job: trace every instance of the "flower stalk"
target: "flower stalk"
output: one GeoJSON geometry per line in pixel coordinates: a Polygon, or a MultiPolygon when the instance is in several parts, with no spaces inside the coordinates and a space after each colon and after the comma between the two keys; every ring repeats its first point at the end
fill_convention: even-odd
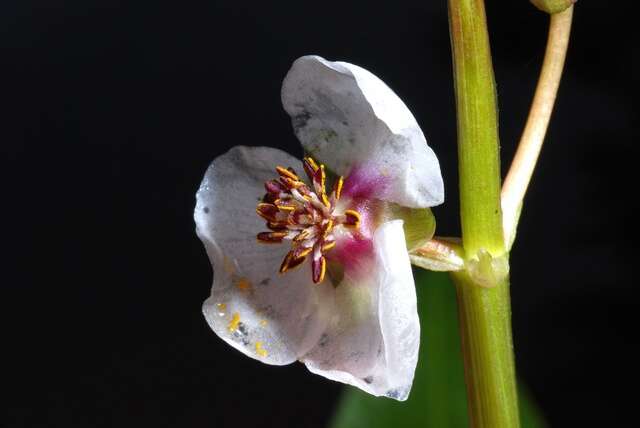
{"type": "Polygon", "coordinates": [[[516,153],[504,182],[502,190],[502,204],[505,240],[509,250],[514,241],[522,203],[540,153],[552,112],[561,78],[568,46],[573,12],[573,5],[564,11],[551,15],[547,45],[540,76],[527,121],[516,153]]]}
{"type": "Polygon", "coordinates": [[[462,235],[465,263],[465,269],[452,273],[457,292],[470,421],[472,427],[519,427],[519,420],[511,330],[511,319],[508,272],[508,255],[505,250],[500,197],[501,191],[496,93],[483,0],[449,0],[449,16],[456,98],[462,235]]]}

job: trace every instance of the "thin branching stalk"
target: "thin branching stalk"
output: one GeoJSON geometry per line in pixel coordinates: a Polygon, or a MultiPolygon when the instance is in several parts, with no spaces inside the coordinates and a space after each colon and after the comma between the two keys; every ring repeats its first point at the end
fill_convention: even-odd
{"type": "Polygon", "coordinates": [[[504,231],[507,248],[510,248],[513,242],[523,200],[529,184],[539,156],[553,109],[563,70],[569,40],[573,11],[573,5],[564,11],[550,16],[550,26],[545,56],[540,76],[527,121],[516,153],[502,188],[502,203],[504,231]]]}

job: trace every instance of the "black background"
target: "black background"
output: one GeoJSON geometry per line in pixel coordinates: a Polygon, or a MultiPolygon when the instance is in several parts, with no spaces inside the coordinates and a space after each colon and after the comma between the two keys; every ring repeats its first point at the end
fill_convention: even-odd
{"type": "MultiPolygon", "coordinates": [[[[236,144],[279,146],[298,156],[301,152],[279,100],[280,83],[294,58],[311,53],[359,64],[375,72],[397,92],[414,113],[440,159],[449,199],[436,211],[441,235],[459,235],[453,90],[445,1],[339,2],[126,2],[80,0],[57,2],[4,0],[0,5],[0,131],[3,269],[2,292],[2,389],[10,395],[0,403],[0,425],[10,427],[61,426],[178,426],[182,427],[323,426],[332,413],[341,386],[307,373],[302,364],[270,368],[232,351],[207,328],[199,308],[209,291],[212,272],[191,220],[195,191],[210,160],[236,144]]],[[[634,322],[637,309],[630,240],[636,179],[635,118],[630,99],[633,75],[633,30],[622,21],[628,12],[615,12],[608,1],[578,2],[565,76],[542,157],[526,202],[518,239],[512,255],[513,316],[518,369],[553,426],[622,425],[632,413],[632,392],[627,392],[638,356],[634,322]]],[[[487,8],[499,93],[503,170],[507,166],[525,119],[546,41],[547,17],[524,1],[488,1],[487,8]]]]}

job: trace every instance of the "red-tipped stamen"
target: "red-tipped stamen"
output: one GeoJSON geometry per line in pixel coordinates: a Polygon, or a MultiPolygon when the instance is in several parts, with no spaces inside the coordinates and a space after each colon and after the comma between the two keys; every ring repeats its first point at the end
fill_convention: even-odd
{"type": "Polygon", "coordinates": [[[357,229],[361,220],[360,214],[354,210],[347,210],[340,214],[334,213],[341,195],[344,180],[341,176],[335,181],[331,194],[326,193],[326,174],[324,165],[318,164],[309,156],[303,159],[304,172],[309,176],[312,186],[307,186],[292,168],[276,167],[278,179],[267,181],[265,185],[266,194],[256,209],[257,214],[266,220],[269,232],[262,232],[257,235],[258,242],[269,243],[280,243],[285,239],[290,240],[292,247],[282,262],[279,271],[284,273],[300,265],[311,255],[312,281],[317,284],[322,283],[325,277],[327,260],[324,255],[337,245],[333,233],[335,227],[344,226],[357,229]]]}

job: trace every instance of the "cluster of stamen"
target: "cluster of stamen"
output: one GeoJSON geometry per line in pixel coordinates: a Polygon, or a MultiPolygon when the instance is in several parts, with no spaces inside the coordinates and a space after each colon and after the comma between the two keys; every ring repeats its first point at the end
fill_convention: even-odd
{"type": "Polygon", "coordinates": [[[307,257],[311,257],[312,269],[312,279],[315,284],[322,282],[325,276],[327,263],[325,255],[336,245],[334,231],[338,225],[358,229],[361,217],[357,211],[347,210],[340,214],[334,213],[340,198],[344,180],[340,176],[335,182],[329,195],[326,191],[326,175],[324,165],[318,165],[310,156],[303,159],[303,167],[313,186],[313,190],[303,182],[292,168],[275,167],[280,178],[265,182],[266,194],[256,210],[258,215],[267,221],[268,232],[262,232],[257,235],[258,241],[264,243],[279,243],[290,239],[292,246],[280,267],[280,274],[301,265],[307,257]]]}

